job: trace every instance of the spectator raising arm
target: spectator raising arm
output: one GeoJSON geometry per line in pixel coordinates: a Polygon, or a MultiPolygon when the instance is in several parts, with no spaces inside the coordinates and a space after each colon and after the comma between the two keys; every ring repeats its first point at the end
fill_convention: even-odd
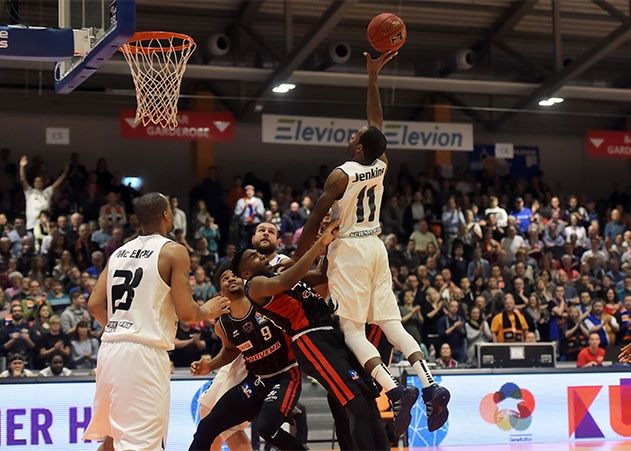
{"type": "Polygon", "coordinates": [[[51,187],[53,191],[57,189],[62,185],[66,178],[68,174],[69,170],[69,165],[66,165],[63,172],[60,175],[52,184],[51,187]]]}
{"type": "Polygon", "coordinates": [[[20,160],[19,177],[21,183],[24,191],[27,191],[32,189],[32,188],[28,182],[26,176],[25,169],[28,164],[28,157],[24,155],[25,156],[22,156],[20,160]]]}

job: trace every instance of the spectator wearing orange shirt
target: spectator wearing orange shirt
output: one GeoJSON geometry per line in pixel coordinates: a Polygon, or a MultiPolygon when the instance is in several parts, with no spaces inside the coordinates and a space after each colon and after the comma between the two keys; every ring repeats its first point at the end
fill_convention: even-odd
{"type": "Polygon", "coordinates": [[[504,311],[495,315],[492,321],[491,328],[493,335],[493,341],[501,343],[514,342],[523,342],[528,328],[527,322],[525,318],[515,307],[515,300],[511,294],[506,294],[504,300],[504,311]]]}
{"type": "Polygon", "coordinates": [[[581,350],[578,355],[577,362],[577,367],[585,367],[602,366],[605,355],[605,350],[600,347],[600,337],[598,333],[594,332],[589,335],[589,345],[581,350]]]}

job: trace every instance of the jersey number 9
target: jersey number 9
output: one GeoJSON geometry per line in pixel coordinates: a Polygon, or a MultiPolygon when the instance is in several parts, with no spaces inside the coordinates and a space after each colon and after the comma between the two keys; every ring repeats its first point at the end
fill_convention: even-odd
{"type": "Polygon", "coordinates": [[[265,341],[269,341],[272,337],[272,334],[270,329],[269,326],[265,326],[260,329],[262,336],[265,341]]]}

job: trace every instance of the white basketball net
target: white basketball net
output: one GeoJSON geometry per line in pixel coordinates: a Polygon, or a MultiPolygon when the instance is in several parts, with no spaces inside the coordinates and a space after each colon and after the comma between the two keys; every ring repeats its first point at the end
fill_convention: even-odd
{"type": "Polygon", "coordinates": [[[120,50],[124,55],[130,67],[135,86],[137,103],[135,120],[146,126],[151,123],[172,130],[178,126],[177,117],[177,104],[179,97],[181,82],[189,58],[195,49],[196,45],[192,38],[185,35],[161,32],[136,33],[129,42],[123,45],[120,50]]]}

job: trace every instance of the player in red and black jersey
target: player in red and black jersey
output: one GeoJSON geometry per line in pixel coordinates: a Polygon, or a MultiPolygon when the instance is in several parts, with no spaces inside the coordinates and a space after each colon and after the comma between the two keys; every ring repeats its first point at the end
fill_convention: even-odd
{"type": "MultiPolygon", "coordinates": [[[[311,287],[326,281],[325,275],[318,271],[309,271],[313,262],[334,238],[337,223],[332,223],[322,234],[311,249],[304,254],[295,264],[278,275],[274,274],[265,256],[251,249],[240,252],[232,259],[233,269],[246,280],[245,293],[261,310],[292,337],[292,347],[303,372],[315,378],[348,412],[356,449],[376,449],[370,418],[372,410],[363,394],[365,382],[357,370],[356,360],[345,344],[343,336],[339,330],[333,327],[329,305],[311,287]]],[[[409,418],[409,411],[401,417],[409,418]]],[[[408,388],[399,387],[401,391],[408,388]]]]}
{"type": "Polygon", "coordinates": [[[243,354],[248,374],[245,379],[223,395],[208,415],[201,420],[189,450],[208,450],[211,444],[220,433],[245,421],[251,421],[258,416],[259,433],[266,441],[281,450],[305,450],[304,446],[293,436],[282,429],[282,424],[287,421],[299,397],[301,389],[300,371],[292,350],[290,338],[268,318],[259,312],[244,295],[242,278],[236,277],[229,265],[223,265],[216,271],[221,293],[231,300],[230,314],[222,315],[215,326],[215,333],[222,339],[223,347],[219,354],[210,361],[199,360],[193,369],[195,374],[206,374],[233,361],[239,353],[243,354]]]}

